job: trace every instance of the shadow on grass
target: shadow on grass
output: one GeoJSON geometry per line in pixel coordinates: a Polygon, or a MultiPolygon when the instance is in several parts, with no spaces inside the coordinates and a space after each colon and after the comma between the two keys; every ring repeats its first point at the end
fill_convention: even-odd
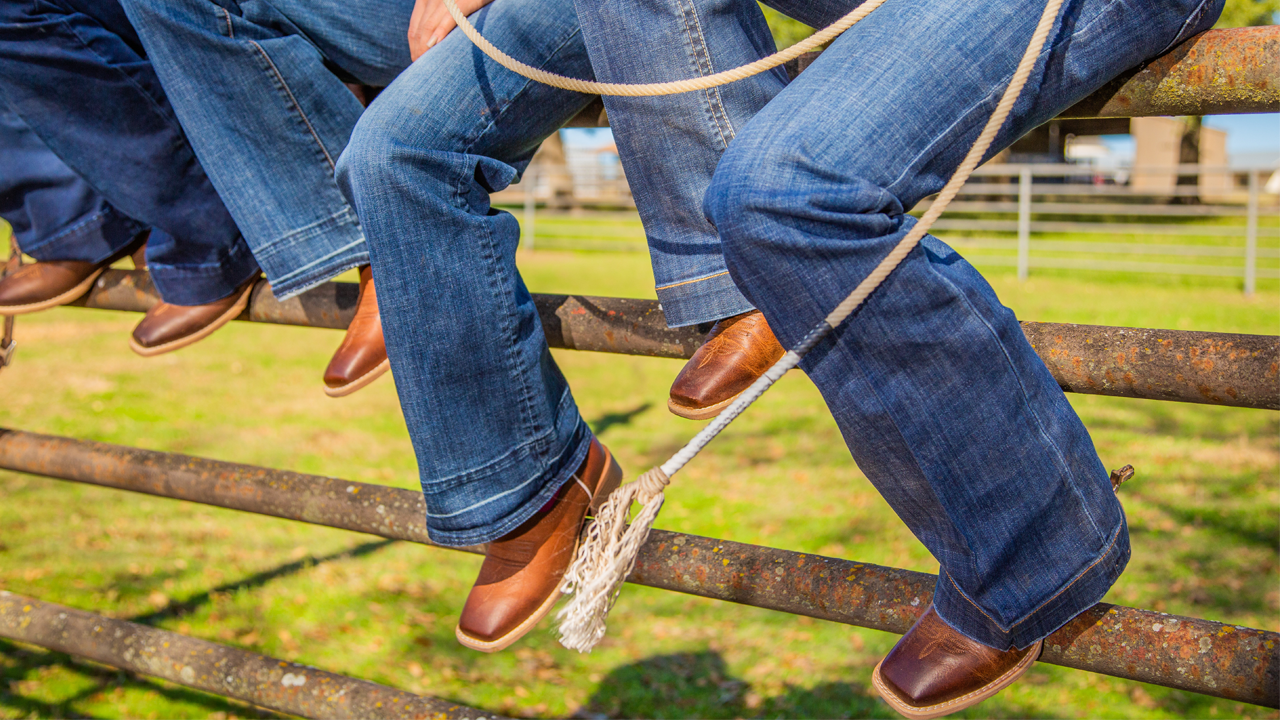
{"type": "Polygon", "coordinates": [[[866,687],[849,683],[825,683],[810,689],[795,688],[775,697],[764,699],[752,692],[748,682],[732,676],[720,654],[712,651],[655,656],[614,670],[600,682],[597,690],[574,717],[592,719],[616,717],[649,718],[819,717],[824,718],[861,717],[897,717],[866,687]]]}
{"type": "Polygon", "coordinates": [[[213,713],[256,718],[286,717],[263,709],[232,702],[194,690],[165,686],[131,673],[84,662],[62,653],[30,648],[0,639],[0,655],[13,661],[12,665],[0,668],[0,713],[14,712],[20,717],[61,718],[89,718],[96,717],[75,708],[76,704],[91,699],[96,695],[120,689],[138,689],[157,694],[169,701],[197,705],[206,716],[213,713]],[[30,677],[56,667],[75,674],[80,682],[88,681],[90,685],[56,701],[39,700],[22,694],[24,682],[35,682],[48,689],[44,680],[30,677]]]}
{"type": "Polygon", "coordinates": [[[319,558],[308,558],[284,564],[255,574],[234,582],[221,585],[200,593],[180,602],[172,603],[160,610],[131,618],[131,622],[152,625],[160,621],[184,616],[209,603],[215,595],[233,593],[240,590],[260,587],[275,579],[301,571],[322,563],[338,560],[360,557],[371,554],[396,542],[395,540],[381,540],[366,543],[319,558]]]}
{"type": "Polygon", "coordinates": [[[604,414],[597,419],[588,423],[596,435],[600,435],[615,426],[625,426],[630,424],[634,418],[650,409],[652,404],[646,402],[628,411],[604,414]]]}
{"type": "MultiPolygon", "coordinates": [[[[0,687],[0,712],[10,708],[22,716],[49,718],[92,717],[76,710],[72,705],[102,692],[122,688],[134,687],[159,694],[169,700],[200,705],[210,713],[217,712],[252,717],[284,717],[268,711],[233,703],[193,690],[167,687],[134,674],[83,662],[63,653],[30,649],[0,639],[0,656],[15,661],[13,665],[0,668],[0,678],[5,681],[0,687]],[[90,686],[54,703],[34,699],[20,694],[23,681],[44,669],[59,667],[92,682],[90,686]]],[[[188,614],[211,601],[215,595],[263,586],[274,579],[293,574],[321,563],[369,555],[395,542],[391,539],[366,543],[319,558],[308,558],[291,562],[203,592],[154,612],[130,618],[132,622],[149,625],[188,614]]],[[[162,582],[165,577],[157,577],[156,581],[162,582]]],[[[148,588],[154,583],[143,583],[148,588]]]]}

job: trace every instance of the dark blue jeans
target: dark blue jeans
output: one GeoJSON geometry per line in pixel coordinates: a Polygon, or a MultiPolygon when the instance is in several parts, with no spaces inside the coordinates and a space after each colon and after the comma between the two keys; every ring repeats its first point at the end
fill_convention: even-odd
{"type": "Polygon", "coordinates": [[[22,251],[38,260],[83,260],[93,262],[104,260],[128,245],[146,226],[119,212],[60,160],[16,114],[0,103],[0,217],[9,223],[22,251]]]}
{"type": "MultiPolygon", "coordinates": [[[[116,0],[13,0],[0,4],[0,95],[57,156],[118,211],[152,228],[147,251],[148,265],[161,296],[172,304],[195,305],[223,298],[259,270],[250,250],[199,163],[128,20],[116,0]]],[[[100,261],[129,241],[112,234],[97,245],[49,243],[36,258],[100,261]]]]}
{"type": "MultiPolygon", "coordinates": [[[[821,391],[858,465],[941,565],[934,602],[940,616],[964,634],[995,648],[1027,647],[1101,599],[1122,572],[1130,554],[1125,518],[1090,436],[1007,308],[977,271],[942,241],[928,236],[854,315],[805,357],[802,366],[821,391]]],[[[784,88],[743,127],[718,166],[704,205],[720,233],[729,271],[745,296],[760,308],[783,344],[792,348],[880,262],[917,222],[906,211],[944,185],[985,125],[1013,73],[1044,7],[1042,0],[890,0],[834,42],[798,79],[784,88]]],[[[995,153],[1118,75],[1214,23],[1223,0],[1067,0],[1025,89],[989,153],[995,153]]],[[[748,44],[758,28],[737,26],[735,16],[702,12],[710,42],[748,44]]],[[[811,1],[770,2],[784,12],[814,10],[811,1]]],[[[815,21],[823,26],[855,5],[852,1],[815,21]]],[[[646,45],[642,53],[671,51],[646,45]]]]}

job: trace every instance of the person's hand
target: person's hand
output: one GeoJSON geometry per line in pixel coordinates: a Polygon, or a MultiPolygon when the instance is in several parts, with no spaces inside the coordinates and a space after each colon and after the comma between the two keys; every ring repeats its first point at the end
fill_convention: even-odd
{"type": "MultiPolygon", "coordinates": [[[[412,61],[416,60],[429,49],[445,37],[457,25],[449,14],[442,0],[416,0],[409,27],[408,37],[412,61]]],[[[456,4],[463,14],[469,16],[494,0],[456,0],[456,4]]]]}

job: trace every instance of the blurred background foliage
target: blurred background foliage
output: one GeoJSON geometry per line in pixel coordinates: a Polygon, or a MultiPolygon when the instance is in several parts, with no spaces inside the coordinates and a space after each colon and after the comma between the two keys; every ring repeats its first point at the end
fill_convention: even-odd
{"type": "MultiPolygon", "coordinates": [[[[1277,16],[1280,11],[1280,0],[1227,0],[1223,13],[1216,27],[1240,27],[1275,24],[1277,16]]],[[[761,6],[779,49],[791,46],[812,34],[814,29],[765,5],[761,6]]]]}

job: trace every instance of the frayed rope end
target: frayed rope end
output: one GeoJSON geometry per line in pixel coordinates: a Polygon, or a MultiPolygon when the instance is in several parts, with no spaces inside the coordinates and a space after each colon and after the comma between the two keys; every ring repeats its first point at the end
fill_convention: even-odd
{"type": "Polygon", "coordinates": [[[585,531],[577,553],[561,584],[561,592],[572,597],[557,615],[562,646],[584,653],[588,652],[604,637],[607,617],[623,583],[634,567],[640,549],[646,540],[665,498],[663,490],[671,479],[661,468],[653,468],[635,481],[619,487],[610,497],[585,531]],[[629,525],[627,521],[632,502],[639,502],[644,506],[629,525]]]}

